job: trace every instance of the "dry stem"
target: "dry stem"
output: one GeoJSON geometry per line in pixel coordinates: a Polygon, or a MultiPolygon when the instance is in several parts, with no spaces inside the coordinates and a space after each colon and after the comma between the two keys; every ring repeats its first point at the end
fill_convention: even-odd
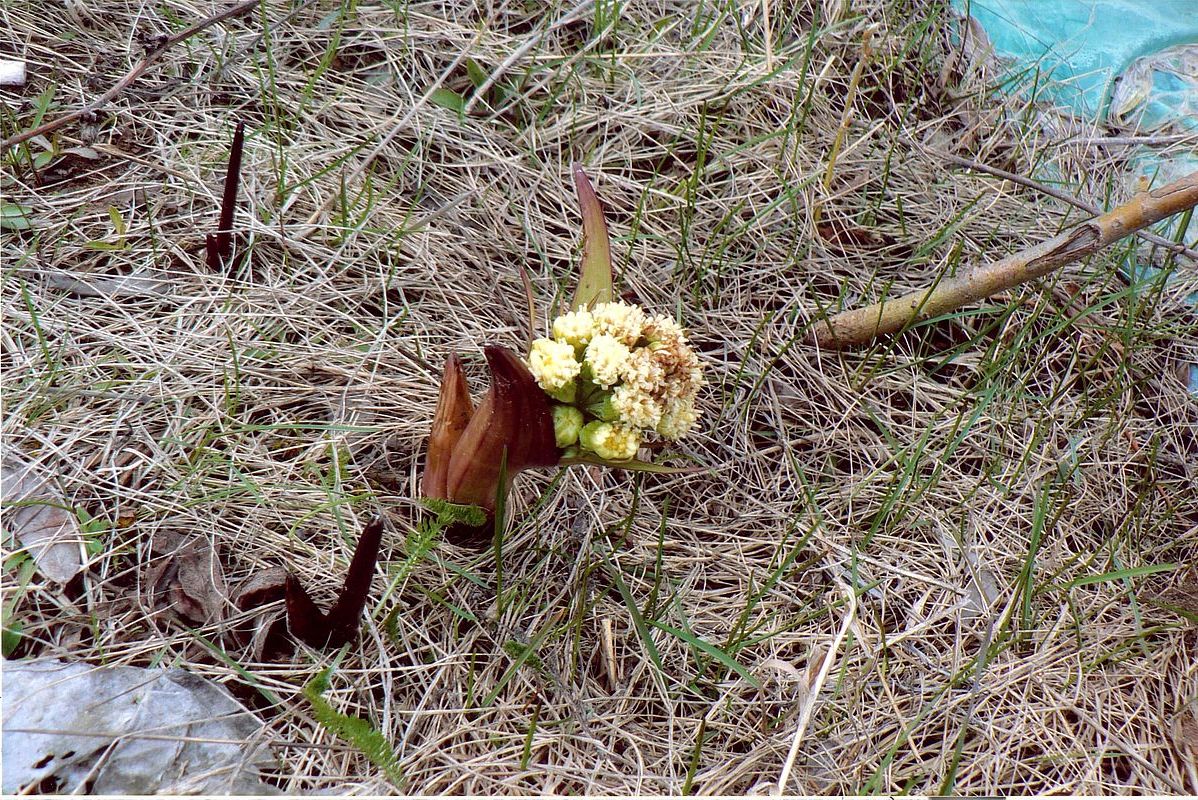
{"type": "Polygon", "coordinates": [[[77,120],[87,114],[98,110],[130,86],[172,46],[188,39],[213,25],[243,15],[259,5],[262,0],[248,0],[223,12],[211,16],[164,40],[152,49],[111,88],[94,101],[48,122],[5,139],[0,149],[6,151],[11,147],[41,135],[45,135],[77,120]]]}
{"type": "Polygon", "coordinates": [[[1046,274],[1060,267],[1083,258],[1160,220],[1198,205],[1198,171],[1170,184],[1135,196],[1128,202],[1100,216],[1081,223],[1053,238],[955,278],[946,279],[930,289],[922,289],[860,309],[840,313],[818,324],[809,335],[810,340],[822,347],[841,348],[864,344],[879,336],[893,333],[914,322],[935,317],[1046,274]]]}

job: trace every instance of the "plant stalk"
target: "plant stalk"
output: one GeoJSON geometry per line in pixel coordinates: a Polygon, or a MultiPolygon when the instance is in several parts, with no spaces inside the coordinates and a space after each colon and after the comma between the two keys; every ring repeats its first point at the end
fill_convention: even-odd
{"type": "Polygon", "coordinates": [[[1052,239],[952,278],[946,278],[930,289],[922,289],[863,308],[842,312],[817,323],[806,340],[823,348],[840,349],[865,344],[880,336],[896,332],[916,322],[933,318],[1046,274],[1060,267],[1089,256],[1111,244],[1163,219],[1198,205],[1198,172],[1194,172],[1172,183],[1137,195],[1128,202],[1106,213],[1078,224],[1052,239]]]}

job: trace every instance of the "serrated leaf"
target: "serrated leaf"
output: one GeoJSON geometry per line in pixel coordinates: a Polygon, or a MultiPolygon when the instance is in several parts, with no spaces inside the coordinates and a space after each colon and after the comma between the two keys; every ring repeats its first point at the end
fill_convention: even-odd
{"type": "Polygon", "coordinates": [[[323,696],[329,685],[330,667],[317,674],[302,690],[312,709],[313,715],[319,723],[335,736],[357,748],[378,768],[396,788],[402,788],[405,781],[394,746],[369,721],[358,716],[345,714],[335,709],[323,696]]]}
{"type": "Polygon", "coordinates": [[[583,251],[578,284],[572,303],[574,310],[598,303],[611,302],[614,296],[609,234],[603,214],[602,205],[588,178],[580,165],[574,163],[572,170],[583,222],[583,251]]]}

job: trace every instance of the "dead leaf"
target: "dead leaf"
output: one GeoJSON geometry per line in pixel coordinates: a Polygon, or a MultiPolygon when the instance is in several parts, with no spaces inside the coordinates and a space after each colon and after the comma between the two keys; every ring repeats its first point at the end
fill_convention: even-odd
{"type": "Polygon", "coordinates": [[[82,536],[77,519],[70,506],[49,480],[39,476],[36,465],[28,462],[19,451],[9,447],[2,460],[2,477],[0,489],[5,510],[4,527],[29,553],[41,574],[60,584],[68,583],[82,568],[81,551],[82,536]]]}
{"type": "Polygon", "coordinates": [[[846,221],[837,219],[830,219],[825,222],[819,223],[816,227],[817,234],[827,243],[827,249],[836,256],[845,256],[855,252],[870,252],[895,247],[898,241],[891,235],[863,228],[846,221]]]}
{"type": "Polygon", "coordinates": [[[62,271],[46,271],[43,277],[47,285],[53,288],[63,290],[78,297],[156,297],[168,294],[171,288],[170,281],[162,277],[157,277],[148,272],[140,270],[127,275],[95,275],[62,271]]]}
{"type": "Polygon", "coordinates": [[[257,662],[272,659],[276,656],[288,654],[293,648],[288,647],[283,607],[271,610],[270,606],[284,598],[287,573],[283,567],[269,567],[250,576],[237,585],[229,597],[231,601],[240,611],[253,613],[244,616],[231,630],[239,646],[248,646],[253,661],[257,662]]]}
{"type": "Polygon", "coordinates": [[[227,588],[220,560],[208,541],[198,536],[183,542],[179,537],[159,534],[155,542],[155,549],[166,554],[156,561],[147,572],[147,582],[156,608],[170,610],[187,622],[203,624],[220,619],[226,604],[227,588]]]}
{"type": "Polygon", "coordinates": [[[230,598],[238,609],[245,611],[283,599],[285,592],[286,570],[282,567],[270,567],[254,574],[241,582],[234,590],[230,598]]]}

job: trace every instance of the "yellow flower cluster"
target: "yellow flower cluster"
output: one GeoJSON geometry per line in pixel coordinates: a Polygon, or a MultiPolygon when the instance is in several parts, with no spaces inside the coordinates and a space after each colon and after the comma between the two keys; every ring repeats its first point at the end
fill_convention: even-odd
{"type": "Polygon", "coordinates": [[[637,306],[618,301],[562,314],[551,325],[552,338],[537,339],[532,346],[528,364],[539,385],[553,398],[584,414],[581,419],[574,413],[555,412],[557,442],[562,448],[577,445],[611,461],[634,458],[644,432],[651,432],[670,440],[680,439],[697,424],[696,395],[703,382],[702,367],[682,328],[669,316],[650,316],[637,306]]]}
{"type": "Polygon", "coordinates": [[[574,348],[568,344],[549,339],[542,338],[533,342],[529,357],[530,370],[542,388],[550,392],[558,392],[572,382],[579,374],[581,366],[575,359],[574,348]]]}

